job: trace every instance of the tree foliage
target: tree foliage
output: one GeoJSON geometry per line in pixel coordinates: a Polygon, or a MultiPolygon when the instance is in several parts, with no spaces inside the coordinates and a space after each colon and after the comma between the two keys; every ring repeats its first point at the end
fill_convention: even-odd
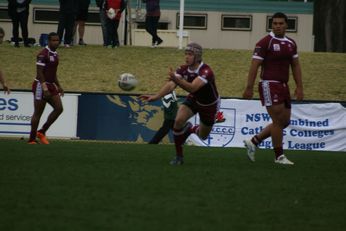
{"type": "Polygon", "coordinates": [[[315,47],[315,51],[330,52],[346,52],[346,0],[314,0],[314,23],[315,47]]]}

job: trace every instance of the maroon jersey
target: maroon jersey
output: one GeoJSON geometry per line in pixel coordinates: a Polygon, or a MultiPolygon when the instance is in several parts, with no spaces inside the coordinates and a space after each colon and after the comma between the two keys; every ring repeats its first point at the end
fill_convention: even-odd
{"type": "Polygon", "coordinates": [[[50,50],[48,46],[41,50],[41,51],[37,56],[37,60],[36,65],[38,65],[44,67],[43,73],[45,78],[45,81],[49,83],[55,83],[56,79],[57,68],[59,63],[59,60],[57,52],[55,51],[50,50]]]}
{"type": "Polygon", "coordinates": [[[271,33],[259,41],[256,45],[253,55],[253,59],[263,60],[262,64],[261,75],[261,79],[266,80],[272,80],[287,83],[289,78],[289,67],[293,59],[298,58],[297,47],[295,41],[287,37],[281,38],[276,37],[272,31],[271,33]]]}
{"type": "Polygon", "coordinates": [[[180,75],[187,81],[191,83],[196,78],[200,78],[205,84],[205,85],[195,92],[188,95],[188,98],[190,98],[194,100],[199,104],[203,106],[211,105],[217,103],[219,99],[219,95],[216,87],[214,74],[211,68],[206,64],[202,62],[196,70],[190,70],[188,66],[187,65],[183,65],[179,68],[176,70],[176,74],[180,75]]]}

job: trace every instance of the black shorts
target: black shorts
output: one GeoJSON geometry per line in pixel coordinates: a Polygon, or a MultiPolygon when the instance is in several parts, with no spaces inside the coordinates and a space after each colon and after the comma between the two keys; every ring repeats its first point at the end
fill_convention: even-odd
{"type": "Polygon", "coordinates": [[[76,18],[76,21],[87,21],[88,17],[88,9],[89,5],[85,5],[87,6],[81,6],[79,10],[78,11],[76,18]]]}
{"type": "Polygon", "coordinates": [[[211,126],[215,123],[216,115],[219,109],[219,100],[218,102],[211,105],[205,106],[203,106],[199,104],[195,101],[190,98],[188,98],[182,103],[191,109],[194,114],[198,113],[200,118],[200,120],[204,125],[211,126]]]}

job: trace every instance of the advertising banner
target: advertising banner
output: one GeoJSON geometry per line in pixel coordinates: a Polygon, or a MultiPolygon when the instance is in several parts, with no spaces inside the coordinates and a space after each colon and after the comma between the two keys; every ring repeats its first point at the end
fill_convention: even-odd
{"type": "MultiPolygon", "coordinates": [[[[138,96],[122,95],[88,94],[82,94],[79,101],[78,118],[78,131],[77,133],[80,139],[103,140],[125,141],[136,142],[148,142],[160,127],[163,121],[163,115],[160,101],[152,103],[146,103],[138,99],[138,96]]],[[[164,142],[168,142],[166,136],[164,142]]]]}
{"type": "MultiPolygon", "coordinates": [[[[299,150],[311,150],[346,151],[346,108],[338,103],[306,103],[302,104],[292,104],[292,114],[290,124],[284,131],[284,149],[299,150]]],[[[260,101],[254,100],[222,99],[220,111],[224,114],[225,122],[215,124],[209,137],[203,141],[193,134],[189,138],[188,143],[196,145],[220,147],[243,147],[243,140],[251,138],[254,135],[259,133],[267,124],[271,123],[270,117],[266,111],[265,107],[262,107],[260,101]]],[[[260,143],[260,148],[272,148],[271,137],[260,143]]],[[[193,124],[199,123],[199,119],[197,115],[190,120],[193,124]]]]}
{"type": "MultiPolygon", "coordinates": [[[[0,96],[0,136],[10,136],[29,137],[31,118],[34,109],[33,104],[33,94],[30,92],[12,92],[8,95],[2,94],[0,96]]],[[[65,94],[62,100],[64,111],[47,132],[47,136],[58,137],[75,138],[77,133],[77,122],[78,94],[65,94]]],[[[46,120],[52,109],[51,105],[47,104],[39,125],[39,129],[46,120]]]]}

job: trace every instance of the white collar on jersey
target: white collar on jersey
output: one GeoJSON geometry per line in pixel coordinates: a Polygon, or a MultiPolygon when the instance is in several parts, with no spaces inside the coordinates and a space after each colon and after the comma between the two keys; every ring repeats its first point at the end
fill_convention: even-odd
{"type": "Polygon", "coordinates": [[[193,70],[190,69],[190,67],[188,67],[188,72],[191,73],[198,73],[199,71],[199,70],[204,63],[203,62],[202,60],[201,62],[197,69],[193,70]]]}
{"type": "Polygon", "coordinates": [[[50,53],[57,54],[57,52],[56,51],[52,51],[48,46],[48,45],[45,47],[50,53]]]}
{"type": "Polygon", "coordinates": [[[270,36],[278,40],[282,41],[286,41],[291,42],[285,35],[283,38],[276,37],[274,33],[271,31],[269,34],[270,36]]]}

